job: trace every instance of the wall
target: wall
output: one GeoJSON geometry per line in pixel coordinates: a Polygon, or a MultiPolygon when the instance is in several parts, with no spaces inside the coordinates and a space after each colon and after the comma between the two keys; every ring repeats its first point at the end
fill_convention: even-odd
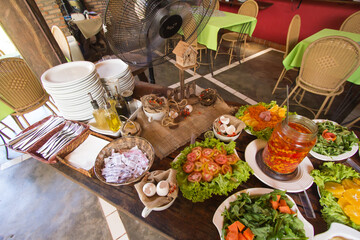
{"type": "MultiPolygon", "coordinates": [[[[254,37],[285,45],[286,43],[286,39],[288,26],[292,18],[295,14],[299,14],[301,18],[302,22],[300,34],[300,40],[301,40],[325,28],[339,29],[343,21],[350,15],[355,12],[360,10],[360,5],[350,5],[339,3],[319,2],[308,0],[303,0],[303,1],[299,9],[294,9],[298,6],[298,1],[284,0],[260,0],[264,2],[271,2],[273,5],[264,10],[260,10],[257,18],[258,22],[255,30],[253,34],[254,37]]],[[[231,7],[227,5],[221,5],[220,10],[222,10],[237,13],[238,7],[231,7]]]]}
{"type": "Polygon", "coordinates": [[[43,16],[46,22],[50,29],[54,25],[56,25],[62,29],[66,36],[67,36],[71,35],[66,24],[64,20],[64,18],[61,12],[56,0],[35,0],[35,1],[43,16]]]}

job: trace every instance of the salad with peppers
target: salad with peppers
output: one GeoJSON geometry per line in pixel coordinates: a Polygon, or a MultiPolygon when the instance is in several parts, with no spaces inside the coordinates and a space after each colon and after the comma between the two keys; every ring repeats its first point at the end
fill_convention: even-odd
{"type": "Polygon", "coordinates": [[[352,147],[359,142],[359,141],[354,132],[350,131],[345,127],[331,121],[324,121],[320,122],[317,122],[318,130],[317,142],[316,143],[312,150],[317,153],[327,156],[337,156],[346,152],[351,151],[352,147]]]}
{"type": "MultiPolygon", "coordinates": [[[[245,130],[249,131],[258,138],[265,140],[269,140],[270,137],[276,125],[283,120],[286,116],[286,110],[287,112],[286,106],[280,108],[276,103],[276,101],[272,101],[268,104],[263,102],[259,102],[258,104],[254,105],[247,105],[240,107],[238,111],[235,116],[244,122],[246,126],[245,130]]],[[[289,113],[291,115],[297,113],[289,113]]]]}
{"type": "Polygon", "coordinates": [[[251,196],[246,193],[241,193],[236,200],[230,203],[230,207],[221,214],[224,218],[222,234],[225,240],[236,240],[241,239],[250,240],[254,239],[257,240],[264,239],[271,240],[286,239],[303,240],[307,239],[304,227],[304,223],[297,217],[297,213],[292,210],[294,204],[286,195],[284,191],[274,190],[273,192],[263,195],[251,196]]]}
{"type": "Polygon", "coordinates": [[[246,162],[242,161],[235,152],[235,142],[231,142],[226,144],[215,138],[207,138],[201,142],[196,142],[185,148],[175,160],[171,164],[172,168],[177,170],[177,181],[180,189],[184,197],[194,202],[202,202],[210,197],[214,194],[219,195],[227,195],[227,193],[238,187],[240,184],[248,179],[253,171],[246,162]]]}

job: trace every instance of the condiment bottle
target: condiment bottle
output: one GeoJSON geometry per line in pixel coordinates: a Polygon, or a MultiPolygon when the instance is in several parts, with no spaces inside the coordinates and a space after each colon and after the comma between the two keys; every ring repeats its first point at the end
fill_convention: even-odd
{"type": "Polygon", "coordinates": [[[106,98],[105,101],[105,118],[109,128],[113,131],[115,132],[119,130],[121,126],[121,122],[117,113],[112,110],[110,104],[106,102],[106,98]]]}
{"type": "Polygon", "coordinates": [[[133,98],[132,99],[133,91],[129,90],[126,90],[121,93],[121,94],[123,98],[124,98],[127,103],[129,111],[129,115],[130,115],[135,112],[136,108],[135,104],[136,104],[133,98]]]}
{"type": "Polygon", "coordinates": [[[317,129],[317,125],[311,120],[305,117],[298,115],[291,115],[288,120],[284,120],[276,126],[263,152],[262,157],[265,164],[272,170],[279,174],[288,174],[293,173],[315,144],[316,143],[317,129]]]}
{"type": "Polygon", "coordinates": [[[90,97],[91,101],[91,103],[94,109],[93,114],[94,117],[98,128],[103,129],[109,129],[108,125],[105,118],[105,110],[101,108],[99,108],[99,106],[96,100],[94,100],[91,94],[92,93],[88,93],[90,97]]]}
{"type": "Polygon", "coordinates": [[[116,106],[117,102],[115,98],[113,97],[109,91],[106,91],[105,95],[106,97],[106,101],[110,104],[111,108],[115,113],[116,111],[116,106]]]}
{"type": "Polygon", "coordinates": [[[128,118],[130,116],[129,111],[127,104],[120,94],[119,94],[116,85],[115,88],[117,93],[116,98],[117,102],[115,107],[116,109],[117,114],[120,116],[124,116],[128,118]]]}

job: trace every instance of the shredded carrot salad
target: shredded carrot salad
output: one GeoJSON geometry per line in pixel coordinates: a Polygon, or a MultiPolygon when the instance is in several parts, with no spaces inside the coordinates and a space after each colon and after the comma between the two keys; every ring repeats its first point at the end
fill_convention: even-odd
{"type": "Polygon", "coordinates": [[[247,125],[253,127],[254,131],[259,131],[264,129],[268,127],[273,128],[280,122],[284,119],[286,111],[285,107],[280,109],[278,105],[273,106],[272,108],[268,109],[262,105],[256,105],[254,106],[250,106],[244,111],[244,115],[239,118],[247,125]],[[261,113],[267,111],[271,112],[270,113],[271,117],[269,121],[266,121],[262,118],[260,116],[261,113]]]}

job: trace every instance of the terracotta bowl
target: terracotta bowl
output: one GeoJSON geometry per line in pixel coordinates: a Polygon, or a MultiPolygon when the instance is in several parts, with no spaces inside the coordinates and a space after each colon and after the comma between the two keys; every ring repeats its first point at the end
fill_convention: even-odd
{"type": "Polygon", "coordinates": [[[109,184],[107,185],[117,186],[130,184],[138,181],[148,172],[152,165],[154,161],[155,156],[155,152],[150,142],[143,138],[135,136],[126,136],[128,137],[123,137],[115,140],[111,142],[102,149],[99,153],[95,161],[94,167],[94,171],[97,178],[104,183],[109,184]],[[124,152],[131,149],[136,146],[145,154],[149,161],[149,164],[145,171],[138,177],[127,182],[122,183],[118,183],[106,182],[106,181],[102,174],[102,170],[104,167],[104,159],[111,155],[113,148],[117,152],[124,152]]]}

